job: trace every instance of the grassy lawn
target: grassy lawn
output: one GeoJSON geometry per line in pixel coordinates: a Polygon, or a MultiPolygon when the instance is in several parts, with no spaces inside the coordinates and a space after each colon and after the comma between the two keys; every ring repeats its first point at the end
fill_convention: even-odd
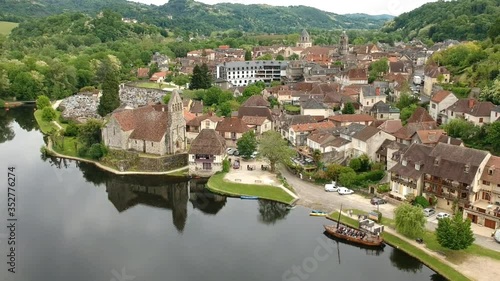
{"type": "MultiPolygon", "coordinates": [[[[69,156],[78,157],[77,148],[74,144],[78,144],[76,137],[64,137],[64,141],[60,141],[62,140],[62,138],[57,140],[57,142],[53,143],[53,149],[58,153],[63,154],[69,156]]],[[[80,146],[82,145],[78,145],[78,147],[80,146]]]]}
{"type": "Polygon", "coordinates": [[[5,35],[9,35],[13,29],[19,25],[19,23],[15,23],[11,22],[0,21],[0,34],[5,35]]]}
{"type": "Polygon", "coordinates": [[[212,176],[209,180],[207,184],[208,189],[214,192],[234,196],[246,195],[249,196],[258,196],[259,198],[282,202],[288,204],[289,204],[295,199],[280,188],[272,186],[264,185],[246,184],[242,184],[225,181],[224,179],[225,173],[220,173],[212,176]]]}
{"type": "Polygon", "coordinates": [[[138,87],[146,88],[157,89],[161,89],[165,87],[165,85],[153,82],[140,82],[135,85],[138,87]]]}
{"type": "MultiPolygon", "coordinates": [[[[57,131],[59,128],[51,122],[45,121],[42,118],[42,111],[40,110],[36,110],[34,114],[36,120],[39,125],[41,131],[45,134],[49,134],[54,131],[57,131]]],[[[57,112],[56,110],[57,114],[56,120],[60,120],[59,119],[61,113],[58,111],[57,112]]]]}
{"type": "Polygon", "coordinates": [[[285,105],[284,108],[287,112],[290,112],[295,113],[300,112],[300,106],[290,105],[285,105]]]}
{"type": "MultiPolygon", "coordinates": [[[[450,280],[464,281],[469,279],[451,267],[443,263],[438,259],[434,257],[429,255],[420,249],[398,237],[389,233],[385,232],[383,234],[384,240],[389,244],[401,250],[418,259],[425,264],[437,272],[445,277],[450,280]]],[[[343,223],[354,227],[358,227],[358,223],[356,219],[348,217],[342,215],[340,221],[343,223]]],[[[336,220],[339,214],[338,212],[334,212],[329,215],[329,218],[336,220]]],[[[353,210],[353,214],[356,212],[353,210]]]]}
{"type": "MultiPolygon", "coordinates": [[[[383,216],[382,215],[382,220],[380,223],[386,226],[390,227],[394,229],[395,227],[395,221],[392,219],[386,218],[383,216]]],[[[367,212],[360,210],[356,209],[352,209],[353,215],[366,215],[367,213],[367,212]]],[[[374,206],[373,210],[376,211],[376,206],[374,206]]]]}

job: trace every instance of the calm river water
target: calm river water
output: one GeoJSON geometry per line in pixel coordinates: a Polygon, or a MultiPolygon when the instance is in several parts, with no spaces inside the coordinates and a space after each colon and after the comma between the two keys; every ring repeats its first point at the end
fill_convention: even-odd
{"type": "Polygon", "coordinates": [[[265,201],[247,201],[219,196],[204,190],[204,182],[170,177],[117,176],[99,170],[91,165],[56,159],[43,159],[40,154],[43,138],[32,115],[33,108],[20,108],[0,112],[1,201],[0,206],[0,280],[101,281],[211,280],[215,281],[254,280],[270,281],[279,280],[372,280],[376,281],[445,280],[417,260],[389,246],[377,251],[365,249],[328,239],[323,233],[322,224],[328,222],[322,218],[308,216],[309,210],[299,207],[288,211],[284,205],[265,201]],[[9,273],[7,261],[7,167],[14,165],[17,182],[16,191],[16,274],[9,273]]]}

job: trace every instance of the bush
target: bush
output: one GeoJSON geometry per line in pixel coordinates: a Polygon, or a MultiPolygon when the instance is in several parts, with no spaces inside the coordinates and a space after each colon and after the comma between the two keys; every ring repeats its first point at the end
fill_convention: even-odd
{"type": "Polygon", "coordinates": [[[5,106],[5,101],[1,99],[0,100],[0,108],[5,106]]]}
{"type": "Polygon", "coordinates": [[[430,205],[428,201],[425,197],[421,196],[417,196],[414,201],[414,204],[419,205],[424,208],[428,207],[430,205]]]}
{"type": "Polygon", "coordinates": [[[222,167],[223,167],[222,171],[226,173],[230,171],[230,169],[231,165],[229,160],[228,159],[224,159],[222,163],[222,167]]]}
{"type": "Polygon", "coordinates": [[[388,192],[390,191],[390,187],[389,184],[382,184],[377,187],[377,193],[381,194],[384,193],[388,192]]]}
{"type": "Polygon", "coordinates": [[[78,135],[78,130],[79,130],[78,126],[74,123],[69,123],[69,124],[66,128],[64,132],[65,137],[66,136],[70,136],[73,137],[78,135]]]}
{"type": "Polygon", "coordinates": [[[373,171],[362,173],[358,175],[360,181],[366,181],[377,182],[383,179],[385,175],[385,172],[380,170],[376,170],[374,171],[373,171]]]}
{"type": "Polygon", "coordinates": [[[85,157],[87,156],[88,148],[83,146],[79,148],[78,149],[78,156],[81,157],[85,157]]]}
{"type": "Polygon", "coordinates": [[[107,151],[107,148],[103,145],[99,143],[96,143],[91,146],[87,153],[90,158],[97,160],[101,158],[106,155],[107,151]]]}
{"type": "Polygon", "coordinates": [[[36,101],[36,105],[38,110],[41,110],[47,107],[51,107],[51,103],[49,98],[48,97],[44,95],[40,95],[37,99],[36,101]]]}
{"type": "Polygon", "coordinates": [[[42,111],[42,118],[43,120],[48,122],[52,121],[56,118],[57,114],[55,110],[51,107],[44,107],[42,111]]]}

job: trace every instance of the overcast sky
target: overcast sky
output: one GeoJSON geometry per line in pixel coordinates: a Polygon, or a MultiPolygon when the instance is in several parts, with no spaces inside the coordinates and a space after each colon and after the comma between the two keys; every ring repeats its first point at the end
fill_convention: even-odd
{"type": "MultiPolygon", "coordinates": [[[[323,10],[339,14],[354,13],[364,13],[373,15],[382,14],[398,15],[402,13],[410,11],[426,3],[437,1],[435,0],[414,0],[410,1],[406,0],[349,0],[345,1],[319,0],[225,0],[197,0],[195,1],[211,4],[226,2],[246,4],[259,4],[280,5],[284,5],[288,6],[293,5],[301,5],[314,7],[323,10]]],[[[160,5],[165,4],[168,0],[132,0],[132,1],[150,4],[160,5]]]]}

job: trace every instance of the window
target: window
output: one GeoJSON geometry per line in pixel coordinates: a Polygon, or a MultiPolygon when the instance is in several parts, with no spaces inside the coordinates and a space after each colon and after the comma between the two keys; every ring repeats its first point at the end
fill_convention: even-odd
{"type": "Polygon", "coordinates": [[[154,142],[151,142],[151,146],[153,147],[154,146],[154,142]]]}
{"type": "Polygon", "coordinates": [[[483,123],[483,118],[479,118],[479,123],[483,123]]]}
{"type": "Polygon", "coordinates": [[[490,184],[491,183],[485,180],[484,181],[483,179],[482,184],[487,185],[489,186],[490,184]]]}
{"type": "Polygon", "coordinates": [[[209,128],[210,126],[210,121],[207,120],[205,123],[206,128],[209,128]]]}
{"type": "Polygon", "coordinates": [[[384,117],[383,114],[380,114],[380,118],[383,118],[384,117]]]}
{"type": "Polygon", "coordinates": [[[433,109],[436,109],[436,104],[433,103],[432,106],[433,109]]]}

